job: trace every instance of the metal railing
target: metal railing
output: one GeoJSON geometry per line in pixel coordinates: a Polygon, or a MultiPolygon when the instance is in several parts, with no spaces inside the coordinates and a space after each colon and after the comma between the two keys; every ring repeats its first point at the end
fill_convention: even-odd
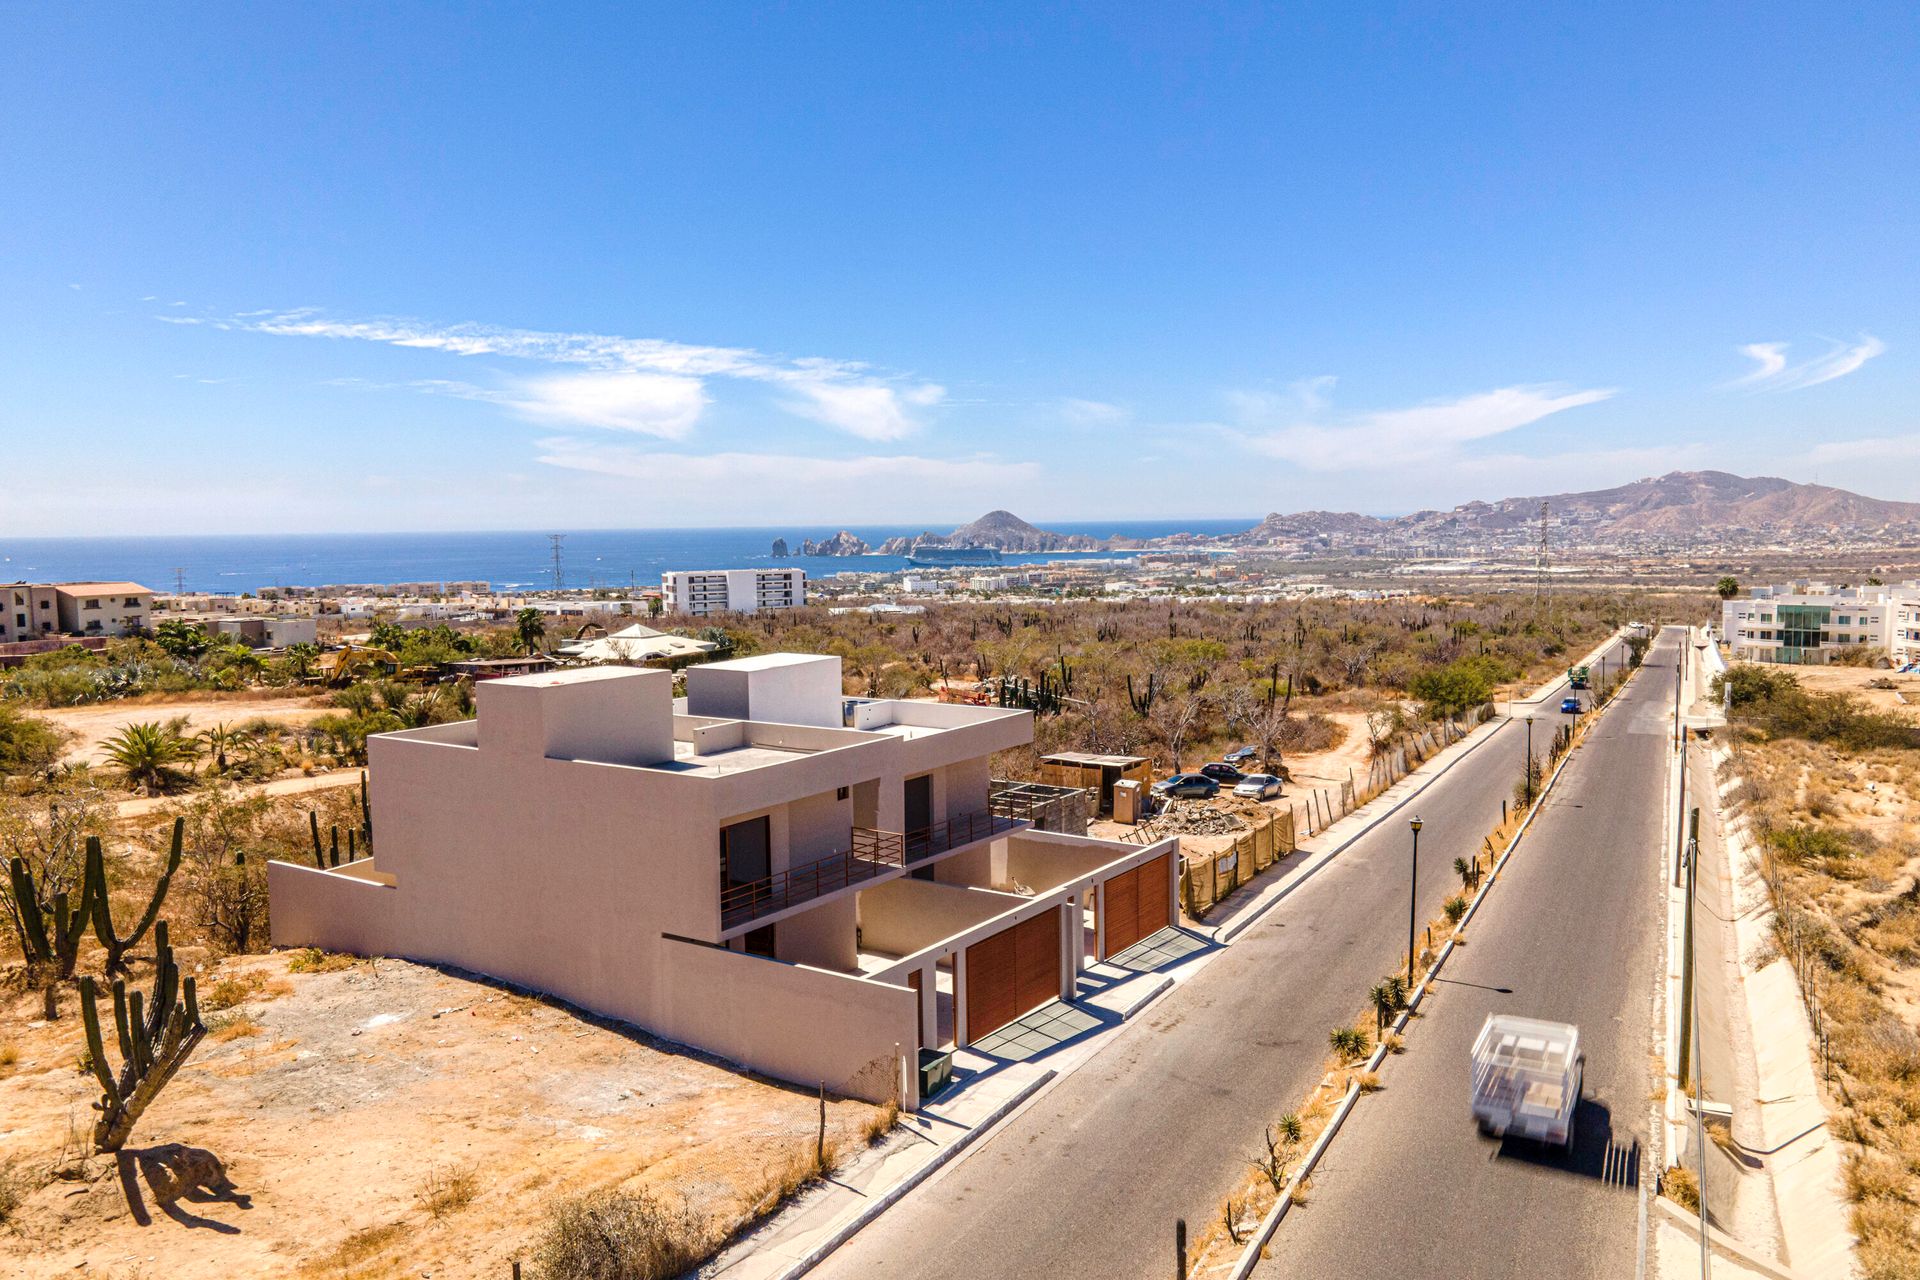
{"type": "Polygon", "coordinates": [[[720,902],[723,929],[729,929],[873,879],[903,867],[969,843],[1028,826],[1026,821],[983,812],[964,815],[919,831],[903,833],[855,827],[851,832],[851,848],[753,882],[724,887],[720,902]]]}

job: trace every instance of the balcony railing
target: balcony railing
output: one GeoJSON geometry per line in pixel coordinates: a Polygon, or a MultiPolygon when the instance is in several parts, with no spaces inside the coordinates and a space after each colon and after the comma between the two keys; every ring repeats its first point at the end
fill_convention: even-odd
{"type": "Polygon", "coordinates": [[[919,831],[903,833],[853,827],[851,834],[851,848],[754,882],[725,887],[720,900],[722,929],[730,929],[871,880],[948,850],[1030,825],[1022,820],[988,813],[972,813],[919,831]]]}
{"type": "Polygon", "coordinates": [[[753,882],[726,887],[721,896],[722,928],[731,928],[853,886],[899,868],[902,864],[900,847],[887,841],[892,834],[855,828],[852,832],[852,848],[753,882]]]}

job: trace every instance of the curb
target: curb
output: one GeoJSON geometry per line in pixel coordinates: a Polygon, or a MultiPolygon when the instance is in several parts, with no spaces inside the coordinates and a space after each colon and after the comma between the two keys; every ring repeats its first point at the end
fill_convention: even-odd
{"type": "MultiPolygon", "coordinates": [[[[1708,1242],[1713,1253],[1772,1280],[1805,1280],[1804,1273],[1796,1271],[1750,1251],[1724,1232],[1709,1223],[1706,1229],[1708,1242]]],[[[1690,1240],[1697,1243],[1699,1239],[1700,1225],[1698,1217],[1665,1197],[1655,1197],[1658,1211],[1668,1219],[1668,1224],[1686,1233],[1690,1240]]]]}
{"type": "Polygon", "coordinates": [[[1142,996],[1120,1012],[1120,1018],[1123,1023],[1130,1020],[1146,1006],[1173,987],[1175,981],[1171,975],[1161,975],[1159,981],[1142,996]]]}
{"type": "Polygon", "coordinates": [[[810,1271],[877,1217],[942,1168],[978,1139],[992,1130],[1055,1078],[1056,1071],[1048,1069],[999,1106],[978,1124],[936,1154],[934,1158],[866,1205],[862,1210],[794,1264],[776,1275],[772,1280],[794,1280],[810,1271]]]}
{"type": "MultiPolygon", "coordinates": [[[[1246,1280],[1260,1261],[1263,1252],[1287,1214],[1300,1183],[1309,1178],[1354,1107],[1361,1093],[1358,1082],[1351,1083],[1332,1117],[1242,1251],[1229,1275],[1229,1280],[1246,1280]]],[[[1541,786],[1540,793],[1456,927],[1456,934],[1468,925],[1542,808],[1560,777],[1578,752],[1571,749],[1541,786]]],[[[1455,947],[1455,939],[1449,938],[1422,979],[1409,996],[1407,1007],[1396,1018],[1390,1030],[1401,1035],[1455,947]]],[[[1377,1072],[1390,1051],[1384,1042],[1377,1044],[1363,1067],[1366,1072],[1377,1072]]],[[[1617,696],[1600,709],[1602,714],[1617,701],[1617,696]]]]}

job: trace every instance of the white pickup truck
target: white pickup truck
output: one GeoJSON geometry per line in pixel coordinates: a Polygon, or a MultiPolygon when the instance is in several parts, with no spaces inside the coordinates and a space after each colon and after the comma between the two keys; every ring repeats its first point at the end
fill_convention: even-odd
{"type": "Polygon", "coordinates": [[[1583,1084],[1584,1058],[1580,1051],[1577,1026],[1507,1015],[1489,1015],[1472,1048],[1472,1111],[1481,1131],[1495,1136],[1513,1135],[1571,1148],[1574,1137],[1574,1120],[1583,1084]]]}

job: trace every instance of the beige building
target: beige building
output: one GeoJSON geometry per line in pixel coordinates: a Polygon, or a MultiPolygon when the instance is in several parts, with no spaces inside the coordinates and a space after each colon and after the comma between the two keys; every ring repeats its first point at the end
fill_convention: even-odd
{"type": "Polygon", "coordinates": [[[54,584],[60,630],[69,634],[86,635],[125,636],[150,629],[152,615],[153,591],[133,582],[75,582],[54,584]]]}
{"type": "Polygon", "coordinates": [[[799,568],[758,569],[669,572],[663,575],[662,599],[667,612],[701,616],[724,612],[753,613],[765,610],[801,607],[806,601],[806,574],[799,568]]]}
{"type": "Polygon", "coordinates": [[[370,780],[378,856],[334,870],[270,863],[273,942],[447,963],[542,991],[775,1076],[864,1098],[918,1105],[917,1049],[969,1044],[1053,1000],[1073,998],[1081,970],[1177,921],[1177,839],[1143,846],[1034,829],[1028,789],[995,794],[990,756],[1032,740],[1032,715],[1018,710],[844,697],[838,658],[777,653],[690,668],[683,702],[677,704],[670,672],[609,666],[490,681],[476,686],[477,719],[372,738],[370,780]]]}
{"type": "Polygon", "coordinates": [[[16,582],[0,586],[0,601],[4,602],[4,609],[0,609],[0,642],[50,638],[60,632],[60,625],[56,590],[52,585],[16,582]]]}

